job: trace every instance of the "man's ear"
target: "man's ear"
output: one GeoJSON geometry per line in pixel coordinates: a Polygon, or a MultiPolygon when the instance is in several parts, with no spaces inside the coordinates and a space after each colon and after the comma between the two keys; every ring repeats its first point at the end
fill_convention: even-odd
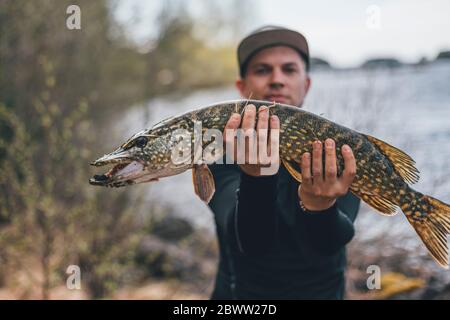
{"type": "Polygon", "coordinates": [[[305,97],[308,92],[311,86],[311,79],[309,75],[306,76],[305,87],[305,97]]]}
{"type": "Polygon", "coordinates": [[[242,78],[238,77],[235,82],[235,85],[238,90],[239,91],[241,96],[244,97],[245,95],[245,82],[242,78]]]}

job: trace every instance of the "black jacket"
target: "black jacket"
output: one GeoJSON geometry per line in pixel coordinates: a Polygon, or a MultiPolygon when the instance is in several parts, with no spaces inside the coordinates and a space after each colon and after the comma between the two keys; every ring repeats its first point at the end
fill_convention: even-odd
{"type": "Polygon", "coordinates": [[[352,238],[354,234],[353,223],[359,209],[360,200],[350,193],[338,199],[334,206],[323,212],[304,212],[300,206],[297,193],[299,184],[282,165],[276,176],[254,177],[243,174],[237,165],[214,164],[210,166],[216,185],[216,192],[209,205],[214,214],[220,250],[220,260],[212,299],[342,299],[344,294],[344,272],[346,264],[345,246],[352,238]]]}

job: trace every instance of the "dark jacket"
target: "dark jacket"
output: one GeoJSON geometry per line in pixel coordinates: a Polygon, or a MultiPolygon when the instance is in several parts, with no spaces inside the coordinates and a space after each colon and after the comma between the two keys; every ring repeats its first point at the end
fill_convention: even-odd
{"type": "Polygon", "coordinates": [[[216,192],[209,205],[214,214],[220,250],[220,260],[212,299],[342,299],[344,294],[344,274],[346,263],[345,246],[352,238],[354,234],[353,223],[359,209],[360,200],[350,193],[338,199],[334,206],[322,212],[305,212],[301,209],[298,199],[298,183],[282,165],[276,176],[252,177],[242,173],[237,165],[214,164],[210,166],[216,185],[216,192]]]}

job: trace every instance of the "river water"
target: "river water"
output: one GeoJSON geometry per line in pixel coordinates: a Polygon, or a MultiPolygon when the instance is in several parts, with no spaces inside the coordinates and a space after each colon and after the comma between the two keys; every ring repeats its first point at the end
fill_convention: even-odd
{"type": "MultiPolygon", "coordinates": [[[[406,66],[395,69],[369,70],[324,70],[311,73],[312,86],[305,103],[305,109],[361,132],[372,135],[402,149],[414,159],[421,174],[420,182],[415,185],[415,189],[450,203],[450,135],[450,62],[441,62],[419,67],[406,66]]],[[[131,107],[124,115],[124,119],[116,129],[119,135],[124,138],[167,117],[220,101],[239,98],[237,91],[231,87],[195,91],[186,95],[155,98],[143,105],[131,107]]],[[[193,191],[191,171],[177,176],[163,179],[156,183],[135,186],[131,188],[145,188],[148,201],[172,208],[174,212],[190,220],[197,226],[213,230],[213,219],[208,207],[197,198],[193,191]]]]}

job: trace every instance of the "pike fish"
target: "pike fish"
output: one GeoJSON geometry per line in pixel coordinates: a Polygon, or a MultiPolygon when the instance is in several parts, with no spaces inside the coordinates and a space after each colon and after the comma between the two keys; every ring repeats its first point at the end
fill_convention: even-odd
{"type": "MultiPolygon", "coordinates": [[[[377,211],[383,215],[392,216],[396,214],[398,207],[404,213],[432,256],[440,266],[448,269],[448,257],[447,236],[450,232],[450,205],[412,189],[410,185],[416,183],[419,178],[419,172],[415,166],[414,160],[403,151],[370,135],[361,133],[333,122],[315,114],[293,106],[256,100],[235,100],[215,104],[163,120],[152,127],[136,133],[116,150],[90,163],[95,166],[114,165],[107,173],[93,176],[90,180],[91,185],[114,187],[119,187],[139,183],[156,181],[160,178],[179,174],[192,168],[195,193],[205,202],[209,202],[215,190],[213,177],[206,164],[193,161],[187,161],[181,164],[172,162],[172,151],[179,141],[174,133],[178,128],[193,133],[195,129],[195,122],[201,122],[203,131],[214,128],[222,133],[228,120],[233,113],[242,113],[247,104],[253,104],[258,108],[264,105],[269,107],[270,115],[277,115],[280,120],[279,153],[281,162],[293,177],[301,183],[301,173],[299,163],[303,153],[312,151],[313,142],[319,140],[323,142],[328,138],[335,140],[338,176],[343,173],[344,162],[340,149],[345,143],[352,148],[357,164],[356,176],[350,188],[351,192],[377,211]]],[[[200,146],[205,149],[211,142],[201,141],[200,146]]]]}

